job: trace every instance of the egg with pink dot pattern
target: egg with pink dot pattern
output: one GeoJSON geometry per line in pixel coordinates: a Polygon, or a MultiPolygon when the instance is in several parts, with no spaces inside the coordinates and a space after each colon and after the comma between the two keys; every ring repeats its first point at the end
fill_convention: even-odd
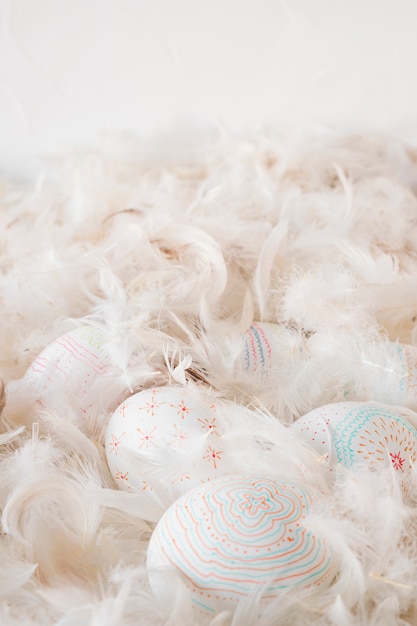
{"type": "Polygon", "coordinates": [[[399,476],[405,487],[404,481],[417,460],[417,430],[411,423],[388,406],[370,402],[347,402],[326,405],[318,408],[301,417],[290,427],[296,432],[333,466],[338,463],[349,469],[354,468],[363,463],[373,466],[377,464],[390,465],[399,476]]]}
{"type": "Polygon", "coordinates": [[[315,590],[329,586],[335,574],[335,564],[332,551],[325,538],[317,535],[304,525],[305,518],[318,503],[312,491],[305,486],[284,480],[261,477],[226,476],[195,488],[176,501],[164,514],[153,532],[148,549],[147,564],[151,587],[158,597],[169,597],[171,587],[170,576],[179,575],[190,592],[194,610],[198,613],[212,614],[218,610],[236,608],[239,603],[258,593],[261,597],[261,604],[278,597],[281,592],[292,588],[309,587],[315,590]]]}
{"type": "Polygon", "coordinates": [[[118,487],[124,490],[149,493],[149,497],[156,496],[169,497],[169,503],[190,488],[203,481],[217,477],[222,470],[224,455],[222,448],[215,405],[195,385],[179,386],[168,385],[141,391],[127,398],[114,412],[107,426],[105,440],[106,456],[109,468],[118,487]]]}
{"type": "Polygon", "coordinates": [[[91,326],[82,326],[60,336],[44,349],[35,359],[28,369],[23,379],[26,384],[39,392],[38,404],[47,408],[53,407],[55,403],[55,398],[68,397],[82,412],[86,412],[97,400],[96,383],[111,370],[109,357],[104,345],[105,341],[105,334],[102,329],[91,326]]]}

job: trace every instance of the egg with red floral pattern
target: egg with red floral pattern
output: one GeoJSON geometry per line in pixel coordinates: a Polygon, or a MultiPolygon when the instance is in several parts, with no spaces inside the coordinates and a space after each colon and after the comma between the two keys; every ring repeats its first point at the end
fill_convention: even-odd
{"type": "Polygon", "coordinates": [[[185,386],[166,385],[141,391],[129,397],[118,407],[109,420],[105,437],[105,449],[108,466],[117,485],[120,489],[148,494],[150,498],[155,497],[169,503],[193,486],[221,475],[224,463],[224,458],[215,403],[197,386],[189,384],[185,386]]]}
{"type": "Polygon", "coordinates": [[[318,408],[301,417],[291,426],[292,430],[313,447],[331,467],[340,464],[349,469],[356,469],[363,464],[373,468],[386,466],[391,467],[400,479],[403,488],[407,491],[407,479],[417,460],[417,430],[410,421],[388,406],[371,402],[347,402],[329,404],[318,408]]]}

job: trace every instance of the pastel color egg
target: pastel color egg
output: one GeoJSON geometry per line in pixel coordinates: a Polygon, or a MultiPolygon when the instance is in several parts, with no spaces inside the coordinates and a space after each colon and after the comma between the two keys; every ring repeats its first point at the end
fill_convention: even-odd
{"type": "Polygon", "coordinates": [[[391,350],[396,352],[399,356],[402,368],[402,372],[398,384],[398,394],[401,399],[412,396],[415,402],[417,398],[417,350],[414,346],[405,344],[392,344],[391,350]]]}
{"type": "Polygon", "coordinates": [[[357,383],[358,392],[368,399],[390,404],[395,404],[417,408],[417,349],[411,345],[389,342],[374,347],[365,353],[360,370],[362,385],[357,383]]]}
{"type": "Polygon", "coordinates": [[[221,446],[215,405],[209,400],[194,386],[174,386],[170,385],[145,390],[132,395],[119,406],[113,414],[106,429],[105,444],[106,456],[109,468],[118,487],[125,490],[147,493],[165,498],[169,495],[169,503],[190,488],[201,482],[219,476],[224,462],[224,454],[221,446]]]}
{"type": "Polygon", "coordinates": [[[406,479],[417,459],[417,430],[411,423],[389,407],[375,403],[348,402],[330,404],[317,408],[297,420],[291,427],[296,432],[333,466],[338,463],[351,470],[363,463],[373,466],[391,466],[399,476],[406,489],[406,479]]]}
{"type": "MultiPolygon", "coordinates": [[[[280,358],[283,350],[283,345],[287,350],[290,343],[291,334],[289,330],[277,324],[260,322],[253,322],[245,332],[242,337],[242,342],[243,346],[241,359],[244,369],[252,373],[259,372],[265,374],[273,367],[275,360],[280,358]]],[[[302,349],[293,342],[295,351],[299,352],[302,349]]]]}
{"type": "Polygon", "coordinates": [[[277,349],[277,345],[283,332],[283,328],[275,324],[269,323],[253,322],[243,335],[242,339],[243,347],[242,357],[245,369],[252,372],[271,367],[273,363],[273,356],[277,349]]]}
{"type": "Polygon", "coordinates": [[[392,350],[396,350],[400,357],[402,365],[402,375],[398,386],[401,396],[406,397],[411,394],[416,400],[417,396],[417,350],[415,346],[404,344],[392,344],[392,350]]]}
{"type": "Polygon", "coordinates": [[[210,613],[224,609],[235,609],[239,603],[259,592],[264,603],[279,596],[283,590],[300,587],[329,586],[335,574],[334,554],[325,539],[314,534],[304,524],[305,518],[317,503],[314,494],[307,487],[284,480],[256,477],[227,476],[195,488],[176,501],[164,514],[155,528],[149,544],[147,562],[151,587],[158,597],[170,597],[170,575],[177,573],[189,589],[196,612],[210,613]]]}
{"type": "Polygon", "coordinates": [[[39,391],[39,404],[45,407],[53,406],[55,397],[63,393],[78,405],[82,412],[86,412],[97,400],[95,383],[109,372],[110,368],[109,358],[104,346],[105,333],[102,329],[91,326],[81,326],[57,338],[40,353],[30,366],[24,377],[24,383],[39,391]]]}

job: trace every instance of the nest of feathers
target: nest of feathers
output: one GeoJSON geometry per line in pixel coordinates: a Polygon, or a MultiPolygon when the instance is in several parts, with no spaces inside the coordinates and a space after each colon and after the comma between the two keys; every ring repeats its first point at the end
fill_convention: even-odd
{"type": "MultiPolygon", "coordinates": [[[[67,626],[196,625],[231,626],[397,624],[413,626],[417,620],[417,482],[414,467],[417,426],[417,172],[415,147],[387,134],[360,135],[288,133],[273,128],[239,137],[223,131],[193,136],[109,137],[87,150],[69,151],[47,160],[38,180],[19,185],[7,180],[0,182],[1,284],[0,489],[1,526],[0,623],[67,626]],[[204,610],[177,571],[167,570],[165,584],[153,584],[147,563],[149,544],[161,519],[188,490],[210,484],[215,469],[224,477],[260,476],[301,485],[315,503],[304,531],[323,539],[333,556],[331,574],[324,585],[283,585],[266,603],[258,586],[239,602],[204,610]],[[321,455],[296,425],[321,407],[348,402],[380,407],[379,433],[393,413],[385,446],[395,440],[408,459],[392,448],[381,466],[353,467],[336,458],[333,447],[321,455]],[[162,389],[165,422],[159,451],[149,442],[155,431],[144,418],[155,414],[157,393],[162,389]],[[188,394],[209,411],[193,418],[186,401],[188,394]],[[192,433],[188,449],[172,445],[192,433]],[[121,420],[132,411],[132,433],[121,420]],[[130,436],[136,444],[123,448],[130,436]]],[[[259,507],[256,498],[246,502],[246,513],[259,507]]]]}

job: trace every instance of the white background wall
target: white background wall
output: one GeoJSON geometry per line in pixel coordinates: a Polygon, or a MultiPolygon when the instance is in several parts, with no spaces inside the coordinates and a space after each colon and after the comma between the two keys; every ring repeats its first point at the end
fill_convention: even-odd
{"type": "Polygon", "coordinates": [[[265,122],[346,129],[392,128],[401,133],[413,133],[417,118],[417,0],[0,0],[0,174],[23,175],[35,173],[39,166],[38,155],[70,143],[88,143],[98,130],[131,130],[141,133],[191,122],[198,125],[222,124],[237,130],[256,127],[265,122]]]}

